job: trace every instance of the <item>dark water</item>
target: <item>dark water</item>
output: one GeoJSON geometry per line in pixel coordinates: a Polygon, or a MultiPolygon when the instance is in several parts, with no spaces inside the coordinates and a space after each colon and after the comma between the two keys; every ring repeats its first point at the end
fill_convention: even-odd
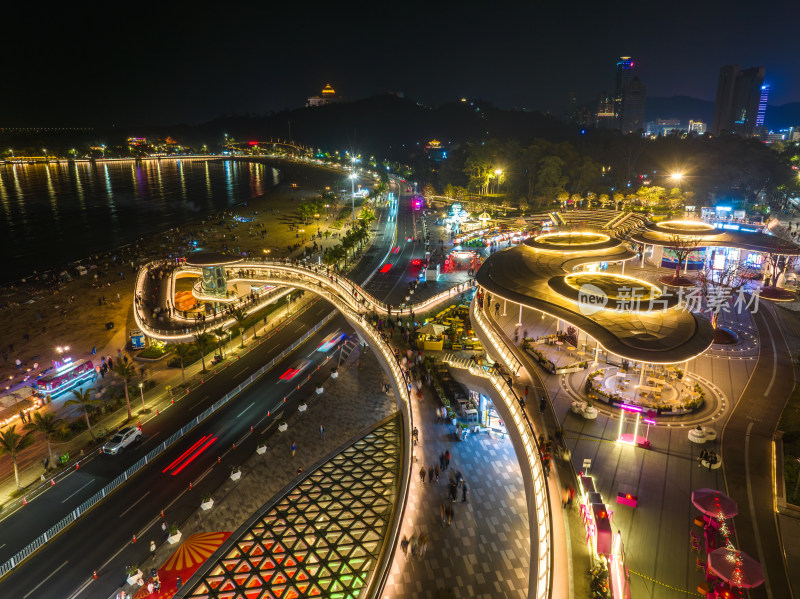
{"type": "Polygon", "coordinates": [[[278,183],[278,171],[265,164],[224,160],[164,160],[160,161],[17,165],[0,165],[0,283],[17,280],[34,272],[59,267],[68,262],[124,245],[137,239],[230,207],[262,194],[278,183]]]}

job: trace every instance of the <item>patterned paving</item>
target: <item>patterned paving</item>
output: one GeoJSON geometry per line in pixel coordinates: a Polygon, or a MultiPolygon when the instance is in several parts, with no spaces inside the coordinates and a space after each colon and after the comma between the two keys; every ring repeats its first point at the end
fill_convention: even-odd
{"type": "Polygon", "coordinates": [[[422,402],[413,403],[415,425],[420,429],[420,443],[416,448],[416,461],[412,467],[412,478],[401,537],[428,535],[427,550],[421,555],[403,554],[399,546],[383,594],[384,598],[402,598],[476,597],[482,599],[527,596],[530,566],[530,539],[524,488],[511,441],[484,433],[471,436],[464,442],[455,441],[452,425],[437,424],[434,399],[429,389],[424,387],[422,402]],[[450,468],[440,473],[438,481],[420,483],[419,469],[439,464],[439,455],[448,450],[451,455],[450,468]],[[467,502],[462,502],[462,489],[458,487],[457,502],[448,502],[450,476],[460,472],[467,486],[467,502]],[[441,505],[451,506],[454,511],[452,524],[442,525],[441,505]]]}
{"type": "Polygon", "coordinates": [[[185,597],[197,599],[262,599],[312,597],[328,597],[335,599],[358,596],[372,575],[385,539],[397,498],[401,463],[400,419],[399,415],[356,442],[308,475],[284,497],[240,533],[224,555],[185,597]]]}

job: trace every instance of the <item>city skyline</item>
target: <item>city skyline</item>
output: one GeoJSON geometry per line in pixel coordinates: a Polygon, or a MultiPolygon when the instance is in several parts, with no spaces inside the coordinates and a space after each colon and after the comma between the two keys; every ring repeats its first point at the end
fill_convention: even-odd
{"type": "MultiPolygon", "coordinates": [[[[718,11],[714,6],[674,5],[670,14],[690,14],[692,22],[707,24],[702,30],[656,26],[664,19],[658,10],[623,2],[614,12],[585,8],[578,19],[560,8],[498,6],[489,11],[476,4],[458,5],[447,3],[420,10],[407,4],[391,19],[376,7],[364,6],[350,12],[324,5],[305,15],[288,6],[248,9],[248,19],[236,10],[220,14],[166,7],[157,20],[148,15],[131,15],[122,23],[97,15],[80,15],[69,9],[45,22],[20,7],[12,8],[7,22],[18,25],[9,32],[8,47],[25,48],[25,69],[17,70],[0,101],[3,125],[101,125],[200,123],[228,114],[262,114],[300,106],[329,81],[345,99],[356,99],[395,90],[429,105],[465,97],[486,99],[501,107],[563,113],[573,89],[579,104],[595,102],[601,90],[614,90],[614,65],[620,56],[632,56],[648,97],[689,96],[713,102],[719,68],[729,64],[765,66],[772,107],[800,100],[800,83],[795,76],[789,39],[766,28],[753,28],[734,4],[718,11]],[[40,34],[33,45],[25,37],[33,29],[40,34]],[[68,68],[54,68],[56,59],[68,68]]],[[[789,7],[770,8],[770,22],[792,22],[789,7]]]]}

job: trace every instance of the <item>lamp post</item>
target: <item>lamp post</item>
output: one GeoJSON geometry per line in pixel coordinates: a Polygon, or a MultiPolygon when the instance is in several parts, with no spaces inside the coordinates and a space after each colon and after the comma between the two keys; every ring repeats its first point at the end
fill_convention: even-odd
{"type": "Polygon", "coordinates": [[[501,179],[501,177],[503,173],[502,169],[496,169],[494,172],[497,178],[497,193],[499,194],[500,185],[501,179]]]}
{"type": "Polygon", "coordinates": [[[354,198],[355,180],[357,176],[355,172],[354,172],[349,175],[349,177],[351,180],[351,192],[352,210],[352,214],[353,226],[355,226],[355,213],[354,198]]]}
{"type": "Polygon", "coordinates": [[[144,397],[143,392],[143,383],[141,382],[140,381],[139,385],[141,397],[142,404],[143,408],[143,412],[146,410],[145,405],[144,397]]]}

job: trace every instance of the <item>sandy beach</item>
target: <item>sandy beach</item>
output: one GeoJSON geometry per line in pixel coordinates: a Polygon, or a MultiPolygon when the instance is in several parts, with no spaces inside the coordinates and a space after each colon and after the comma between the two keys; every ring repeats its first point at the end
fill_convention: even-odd
{"type": "MultiPolygon", "coordinates": [[[[134,278],[139,265],[153,259],[183,256],[194,249],[235,252],[268,252],[273,256],[284,256],[302,251],[304,239],[320,230],[324,233],[332,223],[340,206],[331,206],[319,221],[303,225],[297,209],[302,200],[320,196],[326,189],[335,190],[345,188],[345,174],[340,170],[280,160],[269,160],[281,173],[281,182],[266,193],[234,209],[212,215],[151,236],[123,248],[88,257],[81,262],[86,268],[86,274],[81,275],[72,268],[69,281],[28,277],[25,282],[0,288],[0,317],[4,321],[0,331],[0,375],[3,381],[0,395],[33,382],[36,375],[51,366],[51,361],[59,356],[58,347],[69,347],[68,353],[73,359],[92,358],[94,349],[97,357],[110,354],[116,357],[118,349],[125,349],[129,330],[134,328],[132,312],[134,278]]],[[[335,245],[336,240],[323,238],[317,242],[324,247],[335,245]]]]}

